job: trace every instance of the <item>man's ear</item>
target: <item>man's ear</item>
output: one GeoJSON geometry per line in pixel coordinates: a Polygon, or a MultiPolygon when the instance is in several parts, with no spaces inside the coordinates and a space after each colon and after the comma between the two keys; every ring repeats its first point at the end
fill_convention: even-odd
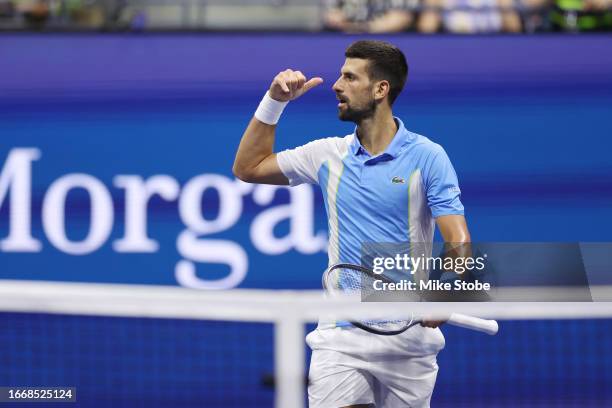
{"type": "Polygon", "coordinates": [[[377,82],[374,87],[374,96],[375,100],[380,101],[384,99],[384,98],[388,96],[390,89],[390,85],[388,81],[387,80],[383,80],[377,82]]]}

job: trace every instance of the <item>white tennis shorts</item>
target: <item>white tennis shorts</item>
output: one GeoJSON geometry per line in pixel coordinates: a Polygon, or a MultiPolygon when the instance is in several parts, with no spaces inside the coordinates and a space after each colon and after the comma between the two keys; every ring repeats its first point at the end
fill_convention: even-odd
{"type": "Polygon", "coordinates": [[[355,327],[326,329],[317,329],[308,334],[305,341],[313,351],[310,367],[308,392],[310,408],[338,408],[358,404],[375,404],[377,408],[418,408],[429,407],[438,369],[436,358],[438,352],[444,348],[445,340],[440,330],[422,327],[417,325],[398,335],[386,336],[371,334],[355,327]]]}

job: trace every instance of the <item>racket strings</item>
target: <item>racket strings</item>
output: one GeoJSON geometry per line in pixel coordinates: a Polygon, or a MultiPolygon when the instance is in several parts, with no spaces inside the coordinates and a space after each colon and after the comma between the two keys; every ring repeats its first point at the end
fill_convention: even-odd
{"type": "MultiPolygon", "coordinates": [[[[378,292],[374,287],[374,283],[377,279],[358,270],[346,268],[338,268],[331,271],[328,277],[328,286],[331,281],[334,290],[338,293],[348,295],[360,295],[362,300],[366,300],[378,292]]],[[[396,330],[402,327],[411,326],[415,320],[412,314],[410,319],[387,319],[361,320],[361,323],[371,327],[376,327],[377,329],[391,331],[396,330]]]]}

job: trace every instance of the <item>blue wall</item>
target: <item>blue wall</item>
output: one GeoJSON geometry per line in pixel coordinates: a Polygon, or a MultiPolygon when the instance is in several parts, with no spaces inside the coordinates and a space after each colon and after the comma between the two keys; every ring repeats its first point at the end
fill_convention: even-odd
{"type": "MultiPolygon", "coordinates": [[[[125,191],[112,184],[116,175],[166,175],[176,180],[181,190],[199,174],[220,175],[232,184],[231,163],[242,132],[274,74],[288,67],[325,78],[325,84],[289,106],[278,129],[277,149],[289,148],[319,137],[349,134],[353,127],[336,119],[334,94],[330,90],[343,60],[343,50],[355,37],[323,35],[143,35],[73,36],[3,35],[0,39],[0,166],[4,166],[9,153],[33,146],[40,151],[40,158],[32,162],[32,236],[41,242],[40,252],[0,251],[0,278],[143,283],[177,285],[176,269],[181,260],[193,262],[199,281],[224,278],[233,268],[225,264],[192,259],[177,248],[178,237],[186,228],[176,201],[154,197],[148,205],[148,235],[160,244],[155,252],[119,253],[112,243],[124,235],[125,191]],[[108,238],[84,255],[71,255],[56,247],[42,227],[42,208],[50,186],[70,173],[86,173],[101,181],[112,198],[112,230],[108,238]]],[[[473,239],[481,241],[610,241],[612,193],[612,120],[612,52],[610,36],[547,36],[539,37],[384,37],[402,47],[411,65],[408,85],[394,108],[409,129],[427,136],[445,147],[459,175],[468,222],[473,239]]],[[[237,283],[241,287],[278,288],[318,288],[326,256],[321,244],[308,249],[294,243],[273,242],[263,251],[251,237],[256,221],[290,201],[289,192],[281,188],[270,203],[255,199],[253,194],[237,195],[238,185],[230,184],[238,201],[223,201],[218,191],[207,189],[199,206],[209,222],[230,205],[242,206],[235,221],[219,232],[199,234],[204,246],[216,239],[243,249],[248,261],[245,278],[237,283]]],[[[488,372],[484,362],[473,375],[476,384],[500,383],[507,380],[501,368],[512,364],[513,350],[526,346],[528,330],[540,330],[541,336],[558,327],[548,322],[538,326],[511,324],[482,348],[495,355],[488,372]]],[[[563,399],[563,388],[577,399],[590,395],[592,379],[546,376],[550,364],[565,364],[562,350],[554,350],[555,361],[543,358],[524,367],[555,386],[532,395],[563,399]]],[[[85,238],[90,224],[88,195],[76,189],[66,196],[66,237],[76,242],[85,238]]],[[[468,368],[452,345],[471,341],[469,333],[447,329],[447,350],[441,356],[441,389],[457,386],[457,372],[468,368]]],[[[583,348],[578,334],[558,346],[576,347],[602,379],[611,362],[600,355],[597,347],[583,348]]],[[[299,199],[314,203],[312,235],[327,233],[321,194],[308,186],[299,199]]],[[[8,235],[10,206],[8,195],[0,207],[0,238],[8,235]]],[[[286,219],[273,228],[277,239],[285,238],[291,227],[286,219]]],[[[612,328],[607,320],[598,338],[610,344],[612,328]]],[[[591,322],[575,332],[594,332],[602,323],[591,322]]],[[[522,400],[531,395],[529,385],[521,383],[522,400]]],[[[579,360],[569,368],[583,370],[579,360]]]]}
{"type": "MultiPolygon", "coordinates": [[[[174,267],[182,257],[176,250],[177,235],[185,228],[179,217],[176,199],[168,202],[155,196],[149,205],[148,235],[160,243],[158,252],[121,254],[113,250],[112,242],[123,235],[124,190],[113,186],[113,177],[122,173],[149,177],[156,174],[170,175],[182,186],[198,174],[221,174],[230,180],[233,155],[242,131],[275,72],[289,66],[325,78],[325,84],[289,106],[279,127],[277,148],[293,147],[315,138],[351,133],[353,127],[336,119],[334,96],[330,89],[338,74],[345,46],[355,38],[343,36],[220,36],[132,36],[7,36],[0,37],[0,141],[0,165],[13,148],[37,146],[42,156],[32,164],[33,237],[43,242],[40,254],[4,252],[0,277],[175,284],[174,267]],[[67,255],[50,244],[41,226],[41,206],[48,187],[68,173],[86,173],[104,182],[115,204],[112,235],[90,254],[78,257],[67,255]]],[[[459,174],[470,229],[476,241],[607,241],[612,221],[607,212],[612,202],[611,122],[608,117],[612,103],[612,60],[609,37],[559,37],[417,37],[391,37],[407,54],[411,68],[409,82],[395,109],[408,127],[444,145],[459,174]]],[[[318,287],[320,269],[326,264],[324,250],[313,255],[278,247],[278,255],[262,254],[248,237],[255,216],[289,199],[282,188],[271,205],[257,205],[247,193],[239,219],[227,229],[207,237],[237,242],[248,254],[249,269],[241,287],[318,287]],[[298,259],[303,268],[287,281],[279,269],[298,259]]],[[[71,240],[84,239],[89,225],[89,197],[74,189],[67,198],[66,233],[71,240]]],[[[218,214],[219,196],[209,189],[203,199],[204,214],[211,220],[218,214]]],[[[325,215],[319,192],[315,188],[315,232],[326,233],[325,215]]],[[[228,266],[200,262],[198,272],[216,278],[228,273],[228,266]]],[[[8,197],[0,210],[0,238],[8,232],[8,197]]],[[[279,238],[286,234],[289,222],[281,222],[275,231],[279,238]]]]}

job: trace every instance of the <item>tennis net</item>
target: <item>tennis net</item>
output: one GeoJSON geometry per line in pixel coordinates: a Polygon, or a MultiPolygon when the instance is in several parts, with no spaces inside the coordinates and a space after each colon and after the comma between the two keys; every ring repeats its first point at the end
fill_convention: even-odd
{"type": "MultiPolygon", "coordinates": [[[[400,310],[401,303],[356,304],[343,299],[325,299],[319,291],[236,290],[216,292],[205,292],[173,287],[9,281],[0,281],[0,387],[41,387],[64,386],[77,387],[77,405],[89,407],[265,407],[301,408],[306,404],[305,392],[308,355],[304,342],[305,333],[319,316],[333,309],[339,317],[377,317],[400,310]]],[[[434,407],[526,406],[549,407],[612,406],[612,356],[609,350],[612,340],[612,304],[603,302],[558,303],[518,303],[465,303],[452,305],[455,311],[500,320],[500,333],[494,337],[449,326],[443,327],[448,346],[439,355],[440,372],[432,403],[434,407]]],[[[431,314],[446,311],[447,304],[429,303],[416,306],[431,314]]]]}

